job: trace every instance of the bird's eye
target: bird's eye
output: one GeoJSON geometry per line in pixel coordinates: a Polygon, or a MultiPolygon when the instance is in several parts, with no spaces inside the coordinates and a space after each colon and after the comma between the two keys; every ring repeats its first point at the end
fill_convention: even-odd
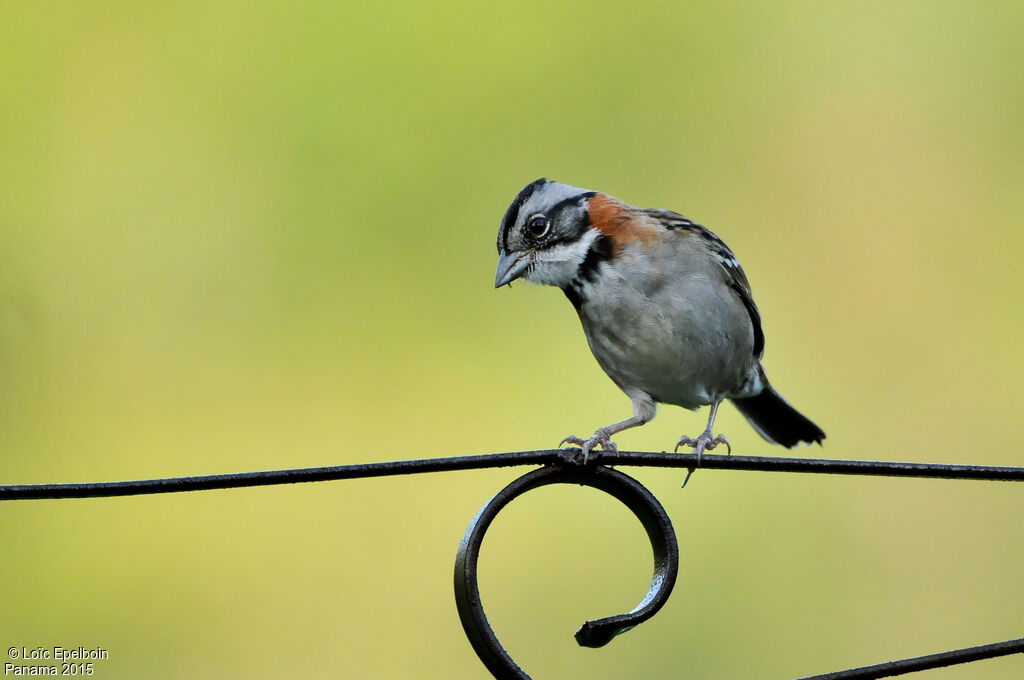
{"type": "Polygon", "coordinates": [[[526,224],[526,229],[529,235],[533,238],[541,238],[545,236],[550,229],[550,223],[546,216],[542,215],[536,215],[529,218],[526,224]]]}

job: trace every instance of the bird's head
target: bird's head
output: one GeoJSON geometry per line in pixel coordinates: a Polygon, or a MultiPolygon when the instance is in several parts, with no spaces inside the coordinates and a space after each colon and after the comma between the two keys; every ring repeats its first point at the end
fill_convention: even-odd
{"type": "Polygon", "coordinates": [[[506,212],[498,234],[497,247],[499,258],[494,287],[500,287],[520,278],[535,283],[565,287],[573,280],[596,239],[602,234],[591,227],[588,205],[595,192],[541,178],[529,184],[519,193],[506,212]]]}

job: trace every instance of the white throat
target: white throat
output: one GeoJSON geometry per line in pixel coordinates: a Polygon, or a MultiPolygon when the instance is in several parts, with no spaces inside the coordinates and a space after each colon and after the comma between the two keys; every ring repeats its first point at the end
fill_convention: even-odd
{"type": "Polygon", "coordinates": [[[543,251],[539,251],[533,256],[532,265],[523,278],[532,283],[565,287],[575,278],[579,268],[585,259],[593,243],[601,234],[597,229],[589,228],[579,239],[571,243],[563,243],[543,251]]]}

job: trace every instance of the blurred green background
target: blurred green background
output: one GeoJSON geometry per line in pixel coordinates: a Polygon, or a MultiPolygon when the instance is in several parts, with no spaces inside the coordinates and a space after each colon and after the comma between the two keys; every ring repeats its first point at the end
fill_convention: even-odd
{"type": "MultiPolygon", "coordinates": [[[[2,3],[0,28],[0,483],[129,479],[542,448],[629,415],[629,403],[591,358],[572,307],[553,289],[492,290],[497,223],[518,189],[539,175],[608,192],[634,204],[675,209],[710,226],[731,245],[745,266],[765,320],[767,370],[780,391],[827,430],[826,444],[798,456],[1023,465],[1024,293],[1024,4],[1007,3],[407,3],[374,3],[2,3]]],[[[1006,484],[700,471],[683,492],[679,471],[635,470],[673,516],[682,548],[681,582],[662,614],[602,650],[579,649],[571,635],[582,620],[628,610],[648,587],[650,551],[633,516],[599,492],[572,487],[544,488],[516,502],[494,523],[480,565],[484,599],[499,636],[527,671],[540,678],[787,678],[1024,635],[1024,486],[1006,484]]],[[[467,522],[488,498],[521,471],[493,470],[308,485],[119,499],[11,502],[0,505],[1,645],[108,648],[97,678],[486,678],[461,630],[452,597],[452,559],[467,522]]],[[[660,450],[703,427],[705,415],[664,406],[655,422],[617,438],[625,450],[660,450]]],[[[785,455],[764,443],[730,405],[718,418],[738,454],[785,455]]],[[[929,679],[1023,677],[1024,659],[1012,657],[928,674],[929,679]]]]}

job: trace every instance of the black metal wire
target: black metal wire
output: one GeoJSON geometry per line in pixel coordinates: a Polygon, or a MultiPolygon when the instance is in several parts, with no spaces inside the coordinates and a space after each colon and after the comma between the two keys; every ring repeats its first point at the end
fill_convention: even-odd
{"type": "MultiPolygon", "coordinates": [[[[580,465],[580,449],[549,449],[542,450],[306,468],[111,482],[0,485],[0,501],[13,500],[109,497],[248,487],[487,468],[538,465],[575,469],[582,478],[593,475],[611,465],[662,467],[692,470],[696,468],[727,470],[1004,481],[1024,481],[1024,467],[743,456],[702,455],[644,452],[592,452],[587,465],[580,465]]],[[[887,677],[1005,655],[1024,652],[1024,638],[809,677],[802,680],[864,680],[887,677]]]]}
{"type": "MultiPolygon", "coordinates": [[[[580,449],[541,450],[331,466],[127,481],[42,484],[0,485],[0,501],[11,500],[107,497],[261,486],[487,468],[572,463],[578,459],[580,449]]],[[[923,463],[745,456],[703,455],[700,461],[692,454],[641,452],[592,452],[588,465],[614,465],[754,471],[1008,481],[1024,481],[1024,467],[965,465],[923,463]]]]}
{"type": "Polygon", "coordinates": [[[900,675],[1019,653],[1024,653],[1024,637],[1012,640],[906,659],[802,678],[799,680],[872,680],[900,675]]]}

